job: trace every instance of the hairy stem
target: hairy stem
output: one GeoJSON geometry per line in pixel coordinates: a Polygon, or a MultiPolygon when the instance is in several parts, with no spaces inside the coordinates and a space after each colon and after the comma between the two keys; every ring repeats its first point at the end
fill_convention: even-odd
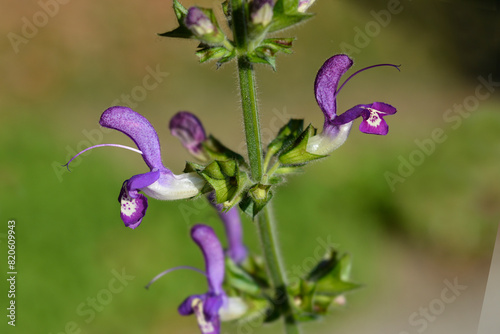
{"type": "Polygon", "coordinates": [[[280,310],[284,317],[285,329],[285,333],[290,334],[301,334],[300,328],[294,317],[291,305],[291,301],[286,288],[287,284],[281,259],[279,252],[279,248],[276,236],[275,226],[270,202],[257,217],[258,231],[269,277],[275,291],[275,295],[274,306],[280,310]]]}
{"type": "MultiPolygon", "coordinates": [[[[253,66],[247,56],[250,44],[247,26],[246,0],[231,0],[232,24],[235,45],[238,56],[238,71],[246,140],[252,178],[254,182],[261,182],[263,175],[263,153],[260,132],[259,115],[256,96],[255,76],[253,66]]],[[[284,315],[285,334],[300,334],[300,329],[293,315],[290,299],[286,287],[286,282],[276,235],[275,226],[271,212],[270,203],[269,202],[256,219],[259,235],[269,277],[274,293],[275,306],[284,315]]]]}
{"type": "Polygon", "coordinates": [[[255,81],[253,67],[252,65],[245,56],[240,56],[238,59],[238,67],[240,86],[243,113],[247,146],[252,178],[256,182],[260,182],[262,178],[263,172],[262,158],[263,156],[260,133],[259,117],[256,96],[255,81]]]}

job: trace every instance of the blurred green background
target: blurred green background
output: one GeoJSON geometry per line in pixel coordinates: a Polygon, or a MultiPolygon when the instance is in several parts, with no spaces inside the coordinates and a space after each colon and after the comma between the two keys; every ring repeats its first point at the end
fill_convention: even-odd
{"type": "MultiPolygon", "coordinates": [[[[304,267],[322,240],[331,240],[354,257],[353,279],[366,287],[348,296],[348,305],[320,323],[305,325],[305,333],[415,333],[424,327],[409,322],[409,316],[439,297],[446,281],[456,279],[469,288],[433,320],[427,320],[426,333],[475,333],[498,223],[500,196],[500,140],[499,85],[479,88],[479,77],[499,83],[500,15],[495,1],[401,1],[390,16],[383,16],[396,2],[319,0],[310,10],[318,15],[312,20],[279,36],[297,36],[293,55],[278,57],[278,72],[262,67],[257,69],[263,139],[268,142],[288,117],[302,118],[321,128],[323,115],[314,101],[313,84],[316,72],[328,57],[347,50],[355,60],[354,70],[377,63],[402,64],[401,72],[385,67],[368,71],[351,81],[338,97],[339,112],[358,104],[382,101],[397,106],[398,114],[387,119],[391,129],[387,137],[365,136],[354,128],[347,142],[329,158],[309,166],[304,175],[292,177],[273,199],[286,268],[304,267]],[[441,142],[432,141],[433,133],[442,129],[441,142]],[[397,182],[387,182],[387,176],[401,174],[397,182]],[[427,142],[427,154],[417,143],[427,142]],[[453,110],[464,106],[463,114],[453,110]]],[[[147,170],[141,158],[134,153],[115,149],[97,149],[74,162],[71,174],[60,167],[75,152],[84,148],[87,142],[132,144],[121,132],[103,132],[98,123],[101,112],[135,91],[131,106],[149,119],[159,133],[165,165],[179,174],[189,156],[167,130],[168,120],[178,110],[190,110],[200,117],[208,131],[236,150],[244,150],[234,62],[216,70],[214,64],[197,64],[194,41],[163,39],[154,35],[176,27],[171,1],[69,1],[52,8],[45,1],[2,2],[0,81],[0,188],[0,243],[2,269],[6,261],[7,220],[17,221],[17,327],[10,328],[2,314],[2,330],[23,333],[198,333],[194,317],[179,317],[175,308],[186,296],[207,290],[203,276],[180,271],[163,278],[148,292],[142,287],[158,273],[175,265],[203,266],[201,254],[189,237],[189,227],[203,221],[223,233],[215,214],[203,201],[167,202],[150,201],[147,217],[136,231],[125,228],[120,219],[117,198],[123,180],[147,170]],[[139,88],[151,69],[161,71],[156,89],[139,88]],[[107,294],[116,272],[129,274],[117,293],[107,294]]],[[[276,333],[280,327],[273,325],[257,329],[225,325],[224,333],[276,333]]],[[[250,250],[259,251],[253,223],[245,221],[245,238],[250,250]]],[[[0,291],[3,313],[7,304],[7,280],[2,279],[0,291]]],[[[186,1],[182,4],[216,7],[220,1],[186,1]]]]}

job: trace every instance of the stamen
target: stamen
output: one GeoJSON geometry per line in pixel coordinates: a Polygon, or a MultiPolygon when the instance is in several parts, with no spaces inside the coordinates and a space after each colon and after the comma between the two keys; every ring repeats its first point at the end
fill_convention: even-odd
{"type": "Polygon", "coordinates": [[[205,275],[203,276],[207,277],[207,274],[203,271],[194,267],[188,266],[179,266],[164,271],[159,274],[152,279],[145,287],[147,289],[156,281],[160,278],[176,270],[185,269],[191,270],[199,273],[205,275]]]}
{"type": "Polygon", "coordinates": [[[347,78],[337,91],[335,92],[334,96],[335,98],[340,91],[345,85],[349,80],[359,73],[372,68],[384,66],[389,66],[394,67],[400,71],[399,67],[401,67],[401,65],[387,64],[376,64],[378,65],[373,65],[359,70],[347,78]]]}
{"type": "Polygon", "coordinates": [[[67,167],[68,171],[70,171],[69,166],[70,163],[76,158],[87,151],[99,147],[111,146],[116,147],[127,149],[138,153],[142,155],[144,153],[143,152],[137,149],[130,147],[122,145],[116,144],[98,144],[100,145],[96,145],[89,147],[82,151],[77,154],[69,160],[66,164],[62,165],[63,166],[67,167]]]}

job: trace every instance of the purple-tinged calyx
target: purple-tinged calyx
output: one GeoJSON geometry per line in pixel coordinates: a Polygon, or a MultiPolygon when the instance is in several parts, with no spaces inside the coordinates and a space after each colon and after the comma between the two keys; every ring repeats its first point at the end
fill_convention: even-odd
{"type": "Polygon", "coordinates": [[[200,330],[204,334],[216,334],[220,333],[220,322],[226,320],[233,319],[240,316],[246,312],[246,306],[237,298],[228,298],[223,290],[222,286],[225,272],[225,265],[223,249],[221,244],[212,228],[206,225],[198,224],[191,229],[191,237],[201,250],[205,259],[206,273],[208,284],[208,289],[207,293],[198,295],[192,295],[185,299],[183,303],[179,306],[178,311],[181,315],[187,316],[195,313],[200,330]]]}
{"type": "Polygon", "coordinates": [[[361,132],[369,134],[386,135],[388,132],[388,126],[383,117],[389,115],[396,113],[396,109],[392,106],[388,104],[380,102],[376,102],[369,104],[360,104],[350,109],[341,115],[337,115],[336,99],[339,92],[352,77],[361,72],[371,68],[383,66],[392,66],[399,70],[399,66],[391,64],[380,64],[361,69],[346,79],[344,83],[338,88],[340,79],[349,69],[353,64],[352,59],[343,54],[339,54],[328,59],[323,65],[318,72],[315,83],[315,94],[317,102],[324,115],[325,119],[324,125],[322,133],[310,138],[307,147],[307,152],[320,155],[326,155],[332,152],[343,144],[347,138],[352,126],[352,122],[358,117],[362,117],[362,121],[359,128],[361,132]]]}
{"type": "Polygon", "coordinates": [[[194,6],[189,8],[186,16],[184,22],[185,25],[193,34],[207,42],[214,43],[222,42],[224,40],[224,36],[219,30],[216,25],[206,13],[198,7],[194,6]]]}
{"type": "Polygon", "coordinates": [[[250,4],[250,15],[252,24],[257,25],[261,25],[265,27],[271,23],[273,16],[273,10],[275,5],[274,0],[253,0],[250,4]]]}
{"type": "Polygon", "coordinates": [[[206,134],[203,126],[199,119],[192,113],[185,111],[181,111],[174,115],[170,121],[169,126],[172,135],[178,138],[187,150],[200,161],[207,161],[209,158],[204,149],[202,144],[207,139],[206,134]]]}
{"type": "Polygon", "coordinates": [[[223,211],[223,205],[215,203],[215,195],[213,192],[208,195],[208,200],[217,211],[220,218],[223,222],[228,243],[228,247],[225,254],[234,262],[238,264],[242,263],[247,258],[248,252],[243,243],[243,229],[241,219],[238,210],[236,206],[230,209],[226,212],[223,211]]]}
{"type": "Polygon", "coordinates": [[[301,13],[305,13],[310,6],[316,1],[314,0],[299,0],[297,11],[301,13]]]}

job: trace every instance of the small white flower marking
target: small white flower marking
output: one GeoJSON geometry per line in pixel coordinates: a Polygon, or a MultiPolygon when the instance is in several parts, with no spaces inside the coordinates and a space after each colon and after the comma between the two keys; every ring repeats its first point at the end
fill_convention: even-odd
{"type": "Polygon", "coordinates": [[[374,127],[378,127],[382,121],[381,116],[380,118],[379,114],[387,114],[383,112],[376,110],[372,108],[365,108],[370,112],[370,116],[367,120],[367,122],[370,126],[374,127]]]}
{"type": "Polygon", "coordinates": [[[203,304],[201,299],[195,298],[192,301],[191,306],[193,309],[197,318],[198,323],[200,328],[202,331],[202,333],[211,333],[215,330],[213,326],[210,322],[206,322],[203,310],[203,304]]]}

